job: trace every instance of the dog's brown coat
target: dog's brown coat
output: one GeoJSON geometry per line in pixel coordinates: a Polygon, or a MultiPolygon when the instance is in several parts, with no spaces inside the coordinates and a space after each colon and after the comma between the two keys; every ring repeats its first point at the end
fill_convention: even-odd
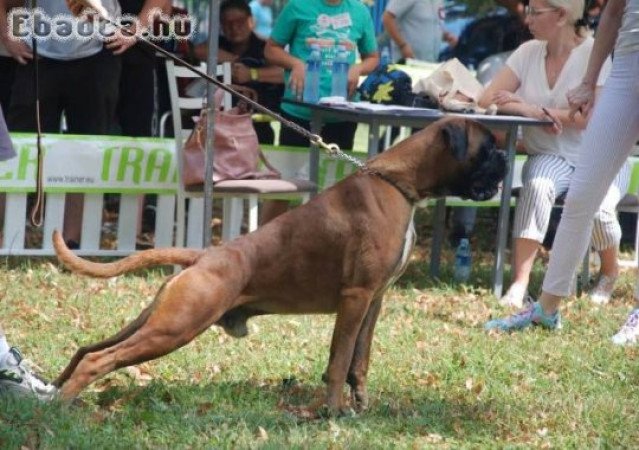
{"type": "Polygon", "coordinates": [[[94,276],[109,277],[137,268],[160,264],[181,264],[188,267],[165,284],[152,304],[132,323],[111,339],[80,349],[55,382],[63,398],[73,398],[91,382],[118,368],[163,356],[188,343],[213,324],[223,325],[231,334],[244,335],[247,317],[260,314],[337,313],[326,376],[327,386],[326,404],[333,413],[343,407],[342,388],[346,381],[352,388],[353,406],[360,410],[367,406],[366,378],[373,332],[387,283],[398,270],[406,233],[414,206],[407,198],[423,198],[432,193],[451,193],[482,198],[494,194],[505,171],[504,157],[494,149],[494,138],[482,125],[461,119],[445,119],[426,128],[369,162],[366,169],[347,178],[316,197],[312,201],[281,216],[252,233],[222,245],[201,250],[177,249],[155,249],[138,253],[115,263],[99,264],[84,260],[71,253],[58,233],[53,238],[60,261],[74,271],[94,276]]]}

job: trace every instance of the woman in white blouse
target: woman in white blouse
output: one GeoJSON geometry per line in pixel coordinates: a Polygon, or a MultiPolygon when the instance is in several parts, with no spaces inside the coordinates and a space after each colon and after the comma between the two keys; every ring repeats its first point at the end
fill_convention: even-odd
{"type": "MultiPolygon", "coordinates": [[[[566,96],[567,92],[578,85],[584,74],[594,41],[580,21],[584,7],[584,0],[531,0],[526,13],[527,23],[534,38],[520,46],[508,59],[504,68],[497,74],[484,93],[480,102],[485,106],[494,102],[502,112],[542,119],[554,118],[556,125],[547,128],[527,127],[523,130],[522,139],[526,152],[530,155],[523,167],[521,195],[517,203],[513,228],[513,283],[499,302],[505,306],[522,307],[527,290],[530,274],[538,248],[547,231],[554,201],[568,190],[579,155],[581,142],[588,119],[584,114],[573,119],[569,117],[569,106],[566,96]]],[[[599,206],[592,235],[592,245],[599,253],[602,264],[598,282],[591,295],[593,302],[604,303],[609,300],[618,272],[617,251],[621,236],[621,230],[615,212],[616,205],[626,191],[629,175],[628,167],[621,171],[599,206]]],[[[610,70],[610,61],[607,61],[595,85],[602,86],[610,70]]]]}
{"type": "MultiPolygon", "coordinates": [[[[597,206],[605,196],[617,173],[624,164],[639,136],[639,0],[609,0],[602,15],[594,45],[585,73],[579,85],[568,93],[571,112],[578,121],[580,116],[591,117],[582,142],[576,167],[566,201],[539,301],[514,316],[489,322],[486,327],[506,330],[516,330],[532,325],[541,325],[547,328],[556,328],[560,300],[569,294],[571,281],[580,258],[588,244],[587,240],[597,206]],[[595,103],[597,79],[614,47],[614,57],[612,70],[599,99],[595,103]]],[[[631,345],[639,342],[639,307],[635,307],[620,330],[613,338],[614,343],[620,345],[631,345]]],[[[639,293],[635,287],[635,301],[639,301],[639,293]]]]}

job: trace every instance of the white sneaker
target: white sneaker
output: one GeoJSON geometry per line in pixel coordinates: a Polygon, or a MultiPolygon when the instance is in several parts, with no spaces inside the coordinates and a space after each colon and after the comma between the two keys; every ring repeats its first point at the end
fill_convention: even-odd
{"type": "Polygon", "coordinates": [[[594,303],[600,305],[604,305],[608,303],[614,290],[615,283],[616,281],[616,277],[611,277],[601,274],[596,284],[589,294],[590,300],[594,303]]]}
{"type": "Polygon", "coordinates": [[[522,309],[525,304],[534,302],[532,301],[527,294],[527,286],[523,286],[519,284],[512,284],[508,290],[498,301],[501,306],[508,307],[513,307],[518,309],[522,309]]]}
{"type": "Polygon", "coordinates": [[[45,382],[36,375],[26,364],[17,348],[13,347],[5,357],[4,361],[0,361],[0,393],[5,392],[9,392],[21,395],[33,395],[41,400],[51,400],[57,391],[55,387],[45,382]]]}
{"type": "Polygon", "coordinates": [[[617,334],[615,334],[612,338],[613,343],[617,345],[631,345],[636,344],[639,340],[639,308],[635,308],[629,315],[625,323],[617,334]]]}

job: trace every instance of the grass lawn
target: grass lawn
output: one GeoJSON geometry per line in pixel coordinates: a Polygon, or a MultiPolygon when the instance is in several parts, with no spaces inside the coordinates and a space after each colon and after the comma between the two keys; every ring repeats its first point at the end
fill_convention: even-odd
{"type": "MultiPolygon", "coordinates": [[[[406,274],[387,295],[374,339],[369,380],[370,410],[359,416],[303,422],[286,412],[284,405],[305,404],[321,394],[333,321],[332,316],[291,316],[255,318],[250,323],[251,336],[240,340],[231,339],[215,327],[186,347],[162,359],[113,373],[89,387],[81,396],[80,405],[42,404],[26,399],[0,398],[0,449],[117,448],[465,448],[636,448],[639,443],[639,348],[617,348],[609,343],[631,307],[633,273],[623,273],[611,304],[597,308],[585,298],[571,298],[563,305],[564,327],[559,333],[535,329],[511,335],[485,333],[481,326],[490,316],[504,313],[488,290],[492,245],[488,230],[492,219],[488,217],[473,240],[474,260],[471,282],[464,286],[450,284],[450,268],[445,266],[441,281],[427,278],[428,238],[428,213],[421,213],[418,218],[422,239],[406,274]]],[[[159,270],[108,280],[97,280],[71,275],[47,260],[4,260],[0,272],[0,317],[10,340],[35,362],[45,377],[54,378],[79,346],[97,341],[117,331],[151,301],[165,275],[159,270]]],[[[535,268],[533,290],[536,294],[543,273],[541,261],[535,268]]]]}

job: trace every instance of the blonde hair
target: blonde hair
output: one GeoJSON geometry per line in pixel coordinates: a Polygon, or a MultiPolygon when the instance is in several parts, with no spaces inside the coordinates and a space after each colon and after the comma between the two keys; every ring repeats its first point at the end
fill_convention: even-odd
{"type": "Polygon", "coordinates": [[[568,19],[575,28],[576,33],[580,36],[586,35],[587,28],[582,19],[584,14],[585,6],[585,0],[547,0],[547,3],[552,7],[563,9],[566,13],[568,19]]]}

